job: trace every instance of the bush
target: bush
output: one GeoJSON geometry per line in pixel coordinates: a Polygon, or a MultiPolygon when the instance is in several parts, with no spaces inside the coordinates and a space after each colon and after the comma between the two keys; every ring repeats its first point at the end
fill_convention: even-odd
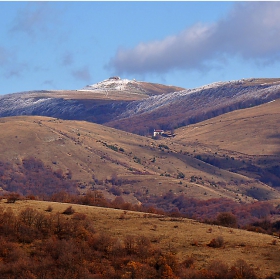
{"type": "Polygon", "coordinates": [[[52,212],[53,210],[53,208],[50,204],[47,209],[44,211],[48,212],[52,212]]]}
{"type": "Polygon", "coordinates": [[[7,203],[15,203],[17,199],[18,201],[20,199],[20,195],[17,193],[12,193],[8,195],[7,199],[7,203]]]}
{"type": "Polygon", "coordinates": [[[213,261],[209,263],[208,267],[208,271],[211,272],[212,277],[216,279],[224,279],[228,278],[228,266],[226,264],[219,260],[213,260],[213,261]]]}
{"type": "Polygon", "coordinates": [[[237,219],[236,216],[229,212],[221,212],[223,213],[219,213],[217,217],[217,223],[222,226],[231,227],[236,227],[237,223],[237,219]]]}
{"type": "Polygon", "coordinates": [[[69,206],[69,207],[65,209],[62,213],[63,214],[67,215],[71,215],[75,212],[73,208],[71,207],[73,206],[69,206]]]}
{"type": "Polygon", "coordinates": [[[179,172],[177,176],[177,179],[184,179],[185,178],[185,174],[181,172],[179,172]]]}
{"type": "Polygon", "coordinates": [[[234,266],[232,266],[229,275],[230,278],[241,279],[256,279],[257,277],[254,271],[247,263],[247,262],[241,259],[240,259],[235,262],[234,266]]]}
{"type": "Polygon", "coordinates": [[[224,240],[222,236],[219,236],[211,240],[209,244],[207,244],[207,246],[215,248],[219,248],[223,246],[224,244],[224,240]]]}
{"type": "Polygon", "coordinates": [[[186,268],[192,268],[194,265],[194,259],[192,256],[187,258],[182,262],[183,267],[186,268]]]}

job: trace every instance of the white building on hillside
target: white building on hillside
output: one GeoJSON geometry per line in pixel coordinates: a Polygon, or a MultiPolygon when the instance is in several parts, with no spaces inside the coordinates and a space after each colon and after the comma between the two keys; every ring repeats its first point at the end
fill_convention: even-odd
{"type": "Polygon", "coordinates": [[[164,132],[164,130],[158,130],[154,129],[153,135],[154,137],[158,135],[162,135],[164,132]]]}

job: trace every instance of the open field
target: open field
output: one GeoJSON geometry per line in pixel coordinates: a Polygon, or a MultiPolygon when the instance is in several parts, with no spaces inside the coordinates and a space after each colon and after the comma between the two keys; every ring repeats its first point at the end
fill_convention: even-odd
{"type": "MultiPolygon", "coordinates": [[[[200,269],[206,267],[208,263],[214,260],[220,260],[231,266],[237,259],[244,259],[256,272],[259,278],[269,277],[274,273],[279,273],[279,260],[280,242],[278,238],[264,234],[250,232],[237,229],[233,229],[212,225],[202,224],[193,220],[177,218],[170,218],[137,212],[120,210],[89,206],[77,205],[71,205],[76,213],[83,213],[87,215],[97,232],[103,232],[112,236],[117,237],[122,241],[126,235],[137,236],[144,235],[154,244],[158,246],[167,252],[171,252],[177,256],[181,261],[191,256],[195,261],[195,267],[200,269]],[[222,237],[224,241],[223,247],[219,248],[211,248],[206,245],[213,239],[218,237],[222,237]]],[[[39,211],[44,211],[51,205],[53,209],[52,213],[62,213],[70,204],[52,202],[27,200],[23,201],[18,201],[14,204],[7,204],[3,199],[0,203],[1,208],[11,208],[16,214],[27,207],[31,207],[39,211]]]]}

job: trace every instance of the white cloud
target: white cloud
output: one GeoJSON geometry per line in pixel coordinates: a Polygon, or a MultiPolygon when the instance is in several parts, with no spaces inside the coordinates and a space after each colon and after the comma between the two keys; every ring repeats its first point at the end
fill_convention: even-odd
{"type": "Polygon", "coordinates": [[[131,49],[119,49],[115,55],[108,64],[107,68],[113,69],[117,74],[128,73],[140,74],[153,73],[165,73],[171,70],[181,69],[190,70],[197,70],[201,71],[212,67],[218,65],[226,63],[227,57],[238,56],[245,60],[252,60],[258,63],[271,63],[276,60],[280,60],[280,23],[279,19],[280,9],[280,2],[245,2],[243,3],[235,3],[231,11],[227,16],[213,24],[205,24],[199,23],[194,25],[183,31],[179,34],[167,37],[164,40],[141,43],[131,49]]]}

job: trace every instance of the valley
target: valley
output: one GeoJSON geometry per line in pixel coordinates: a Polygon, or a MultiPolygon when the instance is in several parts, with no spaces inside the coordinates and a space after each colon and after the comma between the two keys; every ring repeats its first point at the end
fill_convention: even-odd
{"type": "MultiPolygon", "coordinates": [[[[224,278],[239,277],[236,270],[245,268],[248,273],[242,277],[275,278],[279,275],[279,254],[280,156],[279,144],[280,134],[280,79],[252,79],[213,84],[190,90],[169,86],[133,81],[113,77],[104,81],[79,90],[63,91],[36,91],[7,95],[0,98],[0,219],[0,226],[3,230],[2,244],[8,243],[12,252],[21,252],[30,273],[41,275],[41,270],[32,266],[33,261],[45,267],[39,256],[43,251],[46,255],[53,252],[47,259],[56,269],[53,274],[43,274],[58,277],[65,267],[55,259],[56,253],[44,246],[46,240],[50,247],[70,239],[69,256],[77,251],[87,264],[86,271],[75,266],[69,277],[96,278],[137,276],[144,278],[151,273],[155,277],[172,277],[189,278],[218,277],[218,271],[224,278]],[[82,244],[92,254],[89,260],[77,244],[82,244]],[[146,260],[138,251],[141,241],[146,249],[146,260]],[[102,264],[96,265],[96,254],[102,257],[102,264]],[[12,235],[8,233],[14,225],[18,225],[12,235]],[[32,221],[24,215],[35,214],[32,221]],[[158,135],[153,135],[154,129],[160,129],[158,135]],[[121,271],[118,262],[123,262],[121,271]]],[[[0,271],[5,271],[1,263],[2,258],[12,268],[13,262],[0,246],[0,271]]],[[[22,265],[16,257],[17,268],[22,265]]],[[[27,279],[34,274],[26,274],[27,279]]]]}
{"type": "MultiPolygon", "coordinates": [[[[232,143],[233,147],[218,147],[219,142],[214,145],[214,138],[210,141],[203,142],[204,137],[198,140],[199,135],[205,135],[196,128],[197,134],[193,133],[194,126],[186,127],[175,131],[176,137],[169,138],[154,139],[129,133],[100,125],[81,121],[68,121],[38,116],[36,117],[10,117],[1,119],[0,126],[2,132],[1,143],[1,161],[12,161],[15,165],[20,163],[24,158],[32,157],[42,160],[47,166],[51,166],[55,170],[60,170],[64,173],[71,171],[72,179],[80,183],[80,193],[84,193],[88,190],[93,189],[101,190],[109,199],[115,197],[109,190],[117,188],[124,199],[130,202],[139,203],[137,196],[161,196],[168,192],[187,195],[191,197],[202,199],[219,198],[223,197],[242,202],[251,202],[256,200],[278,200],[280,196],[278,190],[258,180],[258,176],[252,172],[247,174],[248,164],[252,165],[250,157],[254,157],[258,155],[251,154],[247,155],[233,148],[235,141],[226,141],[232,143]],[[252,188],[256,188],[263,197],[255,197],[252,188]],[[202,158],[218,162],[214,164],[210,164],[202,158]]],[[[278,159],[277,154],[271,154],[271,161],[267,162],[268,169],[275,165],[278,159]]],[[[262,140],[262,149],[271,149],[272,145],[262,140]]],[[[211,126],[215,119],[212,119],[210,124],[201,124],[202,129],[211,126]]],[[[216,121],[221,126],[228,122],[226,118],[224,122],[216,121]]],[[[247,142],[251,138],[250,129],[248,134],[247,142]]],[[[232,126],[232,134],[238,135],[232,126]]],[[[278,142],[273,142],[276,149],[278,142]]],[[[231,133],[223,132],[224,136],[231,133]]],[[[211,130],[216,132],[216,127],[211,130]]],[[[242,141],[247,141],[244,136],[242,141]]],[[[277,118],[272,119],[277,122],[277,118]]]]}

